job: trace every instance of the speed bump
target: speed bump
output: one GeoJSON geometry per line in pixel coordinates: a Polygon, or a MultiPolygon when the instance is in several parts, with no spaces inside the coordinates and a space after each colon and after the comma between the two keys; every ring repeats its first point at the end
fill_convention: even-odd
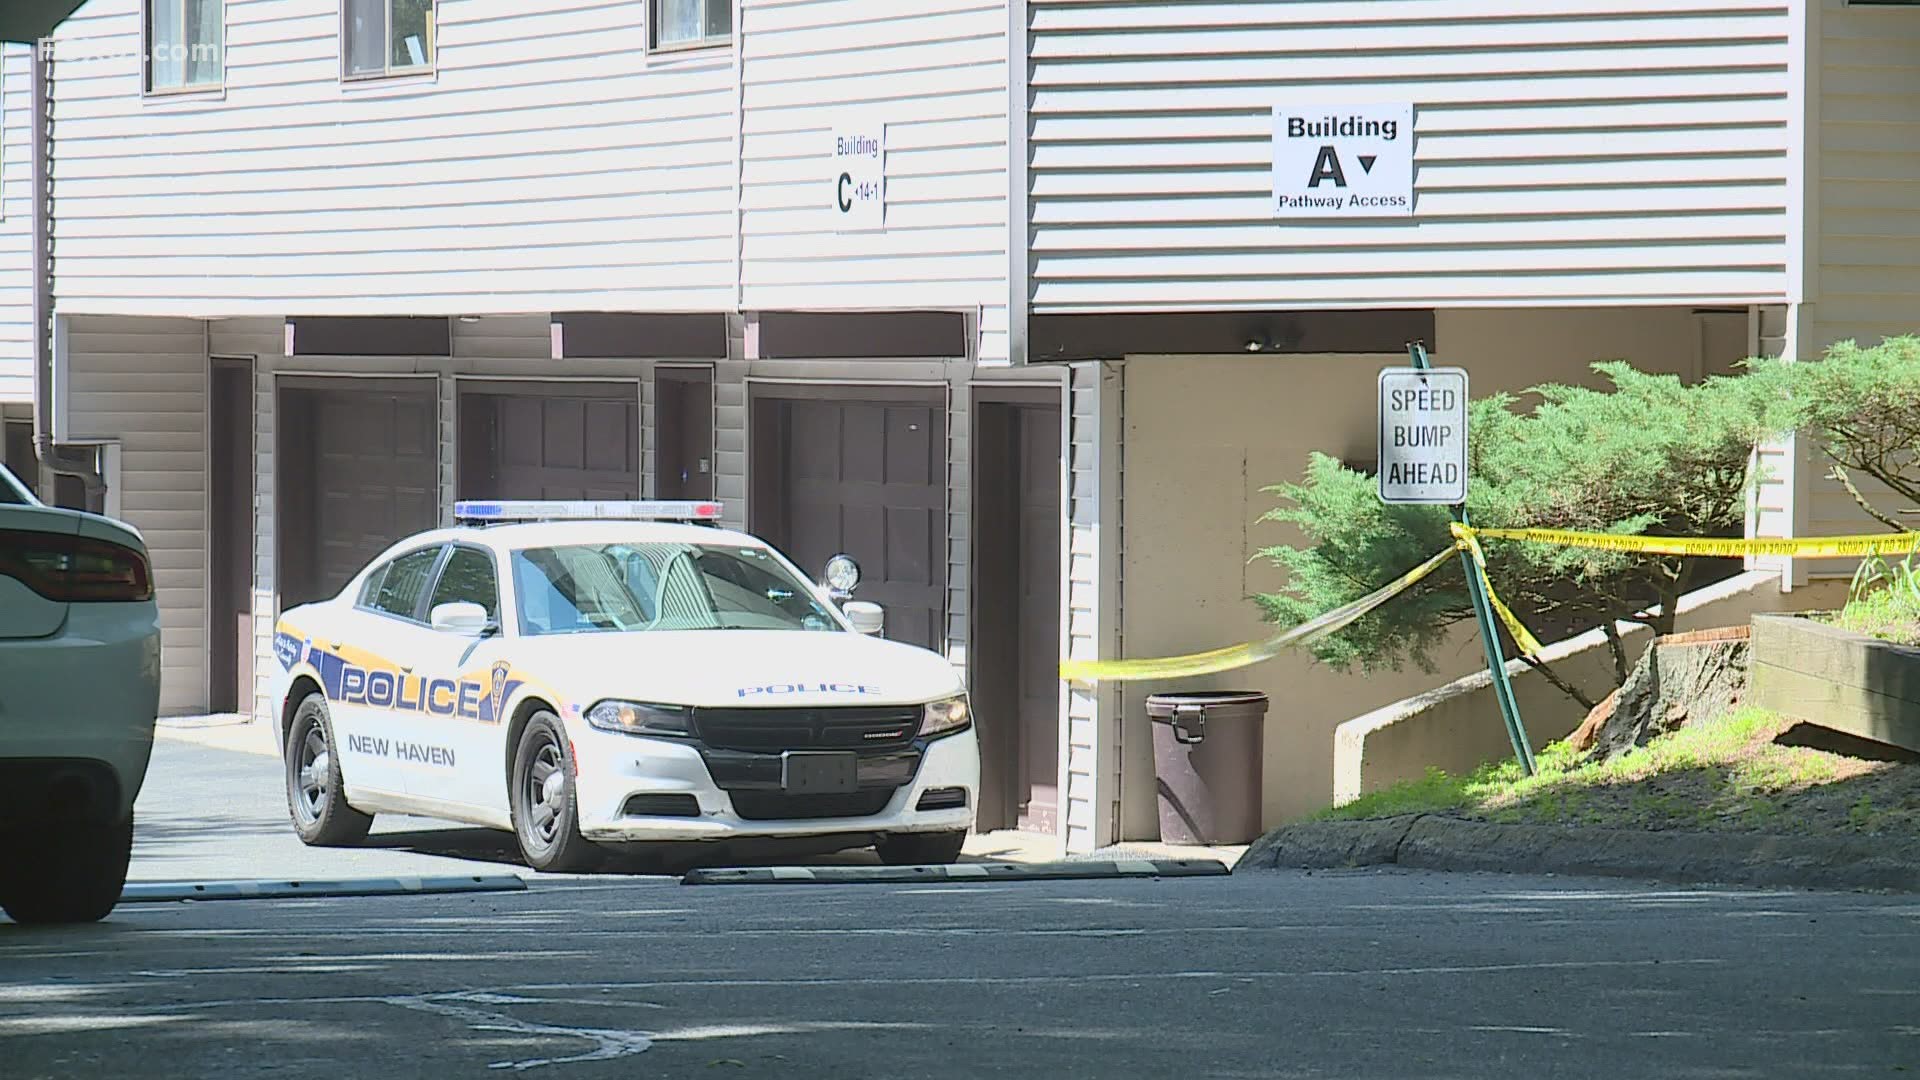
{"type": "Polygon", "coordinates": [[[265,881],[239,880],[208,882],[149,882],[129,883],[123,888],[120,903],[186,901],[429,894],[526,890],[526,881],[515,874],[453,876],[265,881]]]}
{"type": "Polygon", "coordinates": [[[710,868],[692,870],[683,876],[682,885],[827,884],[913,883],[936,881],[1016,881],[1225,876],[1231,872],[1223,862],[1209,859],[1108,859],[1027,864],[1017,863],[965,863],[949,865],[710,868]]]}

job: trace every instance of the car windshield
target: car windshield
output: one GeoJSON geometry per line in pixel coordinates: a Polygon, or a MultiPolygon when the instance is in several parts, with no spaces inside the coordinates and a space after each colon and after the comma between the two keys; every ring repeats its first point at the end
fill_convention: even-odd
{"type": "Polygon", "coordinates": [[[512,552],[512,570],[518,602],[520,633],[531,636],[568,633],[732,629],[835,631],[844,629],[815,597],[811,586],[796,579],[766,548],[628,542],[531,548],[512,552]]]}

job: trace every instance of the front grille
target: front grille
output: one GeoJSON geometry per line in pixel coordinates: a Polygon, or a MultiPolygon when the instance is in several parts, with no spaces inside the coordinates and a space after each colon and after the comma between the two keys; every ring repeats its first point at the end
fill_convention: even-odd
{"type": "Polygon", "coordinates": [[[763,820],[819,819],[864,817],[879,814],[886,808],[894,793],[892,788],[861,790],[850,794],[829,794],[791,795],[776,791],[734,791],[729,793],[736,814],[743,819],[763,820]]]}
{"type": "Polygon", "coordinates": [[[694,733],[710,748],[759,753],[776,753],[787,750],[842,749],[877,752],[897,749],[910,743],[917,733],[922,711],[919,707],[892,707],[700,709],[693,710],[694,733]]]}

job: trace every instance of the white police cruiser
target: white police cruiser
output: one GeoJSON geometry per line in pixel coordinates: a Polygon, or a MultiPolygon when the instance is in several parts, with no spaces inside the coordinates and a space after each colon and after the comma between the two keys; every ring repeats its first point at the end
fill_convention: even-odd
{"type": "Polygon", "coordinates": [[[954,666],[931,651],[878,639],[880,608],[849,599],[859,568],[843,555],[828,565],[830,587],[814,584],[777,551],[750,535],[720,529],[718,503],[459,503],[456,527],[417,534],[384,552],[332,599],[288,610],[276,626],[278,716],[291,818],[301,840],[314,845],[350,844],[364,837],[376,812],[419,814],[513,830],[529,866],[553,871],[589,869],[607,842],[834,836],[875,847],[892,864],[954,861],[973,819],[980,761],[966,695],[954,666]]]}

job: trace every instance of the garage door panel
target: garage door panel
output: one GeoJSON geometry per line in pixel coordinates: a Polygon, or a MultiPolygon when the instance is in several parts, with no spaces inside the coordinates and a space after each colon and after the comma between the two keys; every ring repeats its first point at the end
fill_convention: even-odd
{"type": "Polygon", "coordinates": [[[931,411],[923,408],[892,407],[885,410],[884,480],[890,484],[929,485],[933,480],[931,433],[932,423],[931,411]]]}
{"type": "Polygon", "coordinates": [[[462,467],[459,497],[470,499],[624,500],[638,498],[638,396],[615,384],[589,386],[528,383],[510,390],[463,390],[461,411],[462,467]]]}
{"type": "Polygon", "coordinates": [[[784,445],[770,449],[772,453],[787,456],[791,480],[818,479],[834,484],[841,478],[841,411],[829,405],[805,402],[791,404],[784,445]]]}
{"type": "MultiPolygon", "coordinates": [[[[865,484],[880,485],[886,483],[885,450],[887,436],[885,410],[877,406],[863,405],[843,406],[840,452],[840,480],[845,484],[865,484]]],[[[874,492],[866,492],[867,497],[873,497],[874,492]]]]}
{"type": "Polygon", "coordinates": [[[430,384],[400,387],[342,379],[336,385],[297,383],[282,390],[288,437],[280,451],[287,481],[281,488],[281,555],[286,567],[284,603],[294,604],[334,594],[378,553],[403,538],[438,523],[437,400],[430,384]]]}
{"type": "Polygon", "coordinates": [[[437,403],[432,401],[414,401],[403,400],[395,402],[391,427],[391,436],[377,445],[391,446],[396,457],[411,459],[433,456],[437,445],[437,403]]]}
{"type": "MultiPolygon", "coordinates": [[[[890,398],[899,391],[880,391],[890,399],[861,401],[861,386],[835,387],[830,396],[781,398],[773,389],[755,400],[753,460],[756,526],[809,572],[817,573],[829,556],[846,551],[862,563],[864,577],[857,596],[886,608],[886,637],[939,650],[944,640],[946,515],[944,406],[890,398]]],[[[943,391],[927,395],[943,402],[943,391]]]]}
{"type": "Polygon", "coordinates": [[[932,583],[930,550],[932,525],[925,510],[910,508],[889,508],[885,513],[885,578],[891,584],[928,585],[932,583]]]}
{"type": "Polygon", "coordinates": [[[635,461],[634,448],[638,442],[629,424],[629,409],[621,402],[588,401],[584,403],[581,429],[585,437],[584,466],[595,471],[624,472],[634,469],[635,461]]]}

